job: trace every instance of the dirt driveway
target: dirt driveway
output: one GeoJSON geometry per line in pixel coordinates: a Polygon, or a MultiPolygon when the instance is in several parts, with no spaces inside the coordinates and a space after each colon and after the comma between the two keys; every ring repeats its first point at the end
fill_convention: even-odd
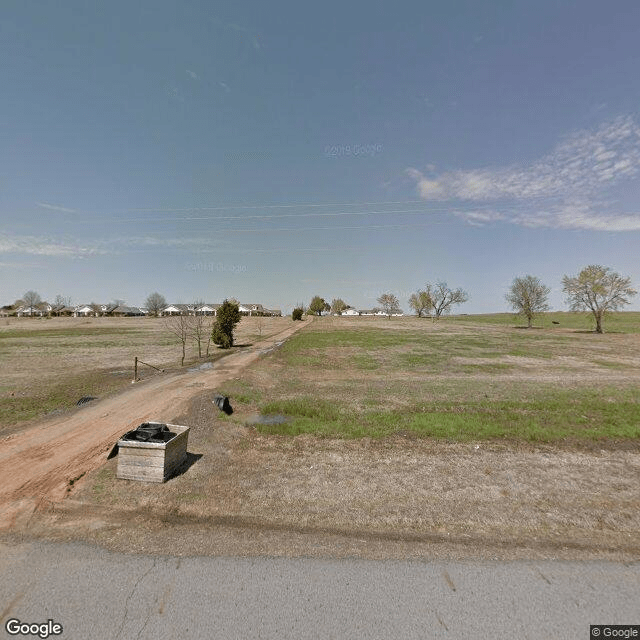
{"type": "Polygon", "coordinates": [[[72,415],[45,420],[25,430],[0,439],[0,465],[4,471],[0,488],[0,530],[6,530],[29,518],[41,501],[58,501],[62,499],[70,482],[103,464],[117,439],[125,432],[148,420],[170,420],[186,410],[193,396],[216,387],[225,380],[235,377],[247,366],[276,344],[286,339],[307,323],[296,323],[285,330],[215,363],[212,369],[194,372],[184,372],[143,382],[120,394],[80,409],[72,415]]]}

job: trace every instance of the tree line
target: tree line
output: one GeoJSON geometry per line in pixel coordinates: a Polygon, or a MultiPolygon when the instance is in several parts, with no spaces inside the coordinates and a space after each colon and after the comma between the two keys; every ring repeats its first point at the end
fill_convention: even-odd
{"type": "MultiPolygon", "coordinates": [[[[622,276],[610,268],[599,265],[588,265],[576,276],[565,275],[562,280],[562,284],[567,303],[572,311],[587,311],[593,315],[597,333],[604,333],[603,321],[607,313],[622,309],[637,292],[632,286],[630,278],[622,276]]],[[[551,290],[537,276],[525,275],[514,279],[505,297],[512,310],[526,319],[528,328],[532,327],[533,320],[537,315],[550,309],[548,298],[551,290]]],[[[409,305],[418,317],[433,317],[438,320],[443,314],[449,314],[453,307],[469,300],[469,294],[461,288],[452,289],[443,280],[429,284],[409,296],[409,305]]],[[[304,312],[315,315],[329,311],[340,316],[348,306],[341,298],[335,299],[329,304],[319,296],[315,296],[306,310],[300,303],[294,310],[292,316],[294,320],[301,320],[304,312]]],[[[401,312],[398,298],[392,293],[383,293],[377,300],[387,317],[401,312]]]]}

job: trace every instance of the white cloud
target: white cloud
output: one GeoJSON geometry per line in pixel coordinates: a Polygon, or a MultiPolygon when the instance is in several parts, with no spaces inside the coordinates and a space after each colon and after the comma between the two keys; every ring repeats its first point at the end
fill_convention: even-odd
{"type": "Polygon", "coordinates": [[[42,202],[37,202],[36,205],[42,208],[49,209],[49,210],[58,211],[66,213],[77,213],[77,210],[64,207],[42,202]]]}
{"type": "MultiPolygon", "coordinates": [[[[596,199],[601,192],[623,181],[636,177],[640,171],[640,130],[631,117],[620,117],[593,130],[579,131],[567,137],[549,154],[529,165],[454,171],[428,176],[413,168],[406,169],[406,174],[415,181],[418,193],[424,200],[439,201],[493,202],[506,208],[498,219],[507,220],[526,226],[550,226],[568,228],[619,230],[637,230],[640,226],[638,214],[616,214],[594,213],[594,209],[599,206],[596,199]],[[507,214],[506,205],[516,202],[519,212],[507,214]]],[[[473,222],[479,222],[472,211],[455,213],[473,222]]]]}
{"type": "Polygon", "coordinates": [[[96,245],[85,245],[75,242],[62,242],[48,238],[32,236],[21,236],[5,234],[0,233],[0,253],[37,255],[59,257],[70,257],[74,258],[107,253],[96,245]]]}
{"type": "Polygon", "coordinates": [[[42,237],[13,235],[5,233],[0,233],[0,254],[20,254],[74,258],[81,258],[96,255],[103,255],[116,254],[136,249],[157,248],[197,251],[206,251],[217,250],[232,244],[231,240],[226,240],[221,238],[211,239],[199,237],[172,237],[164,238],[152,236],[132,236],[120,238],[103,239],[91,242],[84,242],[77,240],[60,240],[42,237]]]}
{"type": "Polygon", "coordinates": [[[193,80],[199,80],[199,76],[193,71],[187,69],[186,72],[193,80]]]}
{"type": "Polygon", "coordinates": [[[105,242],[106,245],[119,249],[126,249],[134,247],[143,248],[163,248],[184,249],[192,251],[200,251],[213,250],[231,244],[231,240],[220,239],[212,239],[201,237],[171,237],[165,238],[154,236],[133,236],[131,237],[113,239],[105,242]]]}

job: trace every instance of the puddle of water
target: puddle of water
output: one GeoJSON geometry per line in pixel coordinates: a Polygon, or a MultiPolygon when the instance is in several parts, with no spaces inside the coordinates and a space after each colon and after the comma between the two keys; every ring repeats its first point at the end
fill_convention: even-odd
{"type": "Polygon", "coordinates": [[[213,368],[213,363],[210,362],[206,362],[198,366],[194,367],[188,369],[189,372],[196,372],[211,369],[213,368]]]}
{"type": "Polygon", "coordinates": [[[278,414],[263,415],[261,414],[256,414],[248,419],[246,423],[247,425],[251,425],[260,424],[267,425],[282,424],[290,421],[290,419],[286,416],[278,414]]]}

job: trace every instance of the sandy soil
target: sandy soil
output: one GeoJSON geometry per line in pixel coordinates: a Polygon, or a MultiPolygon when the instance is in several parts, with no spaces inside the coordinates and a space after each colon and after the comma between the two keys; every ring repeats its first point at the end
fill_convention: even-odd
{"type": "Polygon", "coordinates": [[[191,398],[204,390],[213,390],[224,380],[237,376],[241,370],[278,342],[284,340],[306,323],[295,323],[283,331],[240,352],[231,355],[216,363],[213,369],[162,376],[137,384],[127,391],[80,409],[72,415],[48,419],[0,439],[0,465],[4,471],[0,488],[0,530],[10,528],[29,518],[40,503],[63,500],[70,482],[103,464],[119,437],[142,422],[150,420],[169,421],[169,418],[187,409],[191,398]]]}

